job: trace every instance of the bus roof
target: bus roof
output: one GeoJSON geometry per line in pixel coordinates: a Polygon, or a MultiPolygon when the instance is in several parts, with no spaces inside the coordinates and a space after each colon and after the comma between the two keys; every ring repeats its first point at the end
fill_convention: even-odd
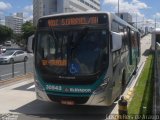
{"type": "Polygon", "coordinates": [[[39,20],[45,18],[56,17],[65,16],[76,15],[80,15],[84,14],[82,15],[93,14],[106,14],[110,16],[110,18],[118,21],[122,24],[127,26],[138,32],[139,32],[138,29],[137,29],[125,21],[123,20],[119,17],[113,13],[109,12],[99,11],[87,11],[83,12],[74,12],[66,13],[54,14],[41,17],[39,20]]]}
{"type": "Polygon", "coordinates": [[[67,15],[65,16],[74,15],[89,14],[97,14],[95,13],[99,14],[97,13],[106,14],[111,14],[109,12],[95,11],[87,11],[85,12],[76,12],[64,13],[54,14],[41,17],[40,19],[43,18],[53,17],[58,16],[62,16],[67,15]]]}

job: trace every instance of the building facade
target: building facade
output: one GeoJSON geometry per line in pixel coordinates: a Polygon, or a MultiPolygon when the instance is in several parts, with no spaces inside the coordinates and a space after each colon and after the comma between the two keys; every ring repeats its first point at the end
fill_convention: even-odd
{"type": "Polygon", "coordinates": [[[120,14],[116,13],[117,17],[118,16],[125,21],[129,23],[132,23],[132,15],[128,13],[118,13],[120,14]]]}
{"type": "Polygon", "coordinates": [[[5,25],[13,30],[14,33],[20,34],[22,31],[21,30],[23,22],[23,14],[21,13],[17,13],[16,16],[5,16],[5,25]]]}
{"type": "Polygon", "coordinates": [[[17,14],[16,12],[16,16],[22,18],[23,18],[23,13],[22,12],[18,12],[17,14]]]}
{"type": "Polygon", "coordinates": [[[100,9],[100,0],[33,0],[33,24],[36,25],[38,21],[39,18],[46,15],[61,13],[70,12],[80,12],[90,10],[94,10],[99,11],[100,9]]]}

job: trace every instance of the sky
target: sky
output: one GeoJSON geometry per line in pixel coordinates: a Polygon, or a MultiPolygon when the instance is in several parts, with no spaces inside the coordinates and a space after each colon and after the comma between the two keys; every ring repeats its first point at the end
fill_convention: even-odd
{"type": "MultiPolygon", "coordinates": [[[[160,3],[160,0],[119,0],[119,11],[122,12],[129,12],[132,16],[133,22],[138,22],[138,24],[145,25],[154,26],[155,24],[155,18],[157,22],[157,26],[159,26],[160,28],[160,5],[159,7],[160,3]]],[[[116,12],[118,11],[118,0],[101,0],[101,8],[103,11],[116,12]]]]}
{"type": "Polygon", "coordinates": [[[0,0],[0,15],[1,23],[4,24],[4,20],[5,16],[17,14],[15,13],[19,12],[23,12],[25,21],[33,19],[33,9],[32,0],[0,0]]]}
{"type": "MultiPolygon", "coordinates": [[[[129,12],[133,17],[133,21],[136,22],[136,16],[137,18],[137,22],[139,22],[139,25],[143,20],[143,24],[154,24],[156,18],[158,23],[160,20],[160,0],[119,0],[119,11],[122,12],[129,12]]],[[[4,16],[8,15],[12,15],[16,13],[17,12],[23,12],[24,14],[24,18],[25,20],[29,20],[33,18],[33,9],[32,0],[0,0],[0,16],[1,22],[4,22],[4,16]]],[[[101,2],[101,9],[102,11],[113,12],[117,12],[118,10],[118,0],[100,0],[101,2]]],[[[87,1],[89,0],[85,0],[87,1]]]]}

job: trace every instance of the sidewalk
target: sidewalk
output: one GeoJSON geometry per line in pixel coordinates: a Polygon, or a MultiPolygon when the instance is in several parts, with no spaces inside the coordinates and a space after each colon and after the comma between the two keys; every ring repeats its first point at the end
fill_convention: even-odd
{"type": "Polygon", "coordinates": [[[15,84],[25,81],[29,81],[27,80],[32,81],[33,81],[33,73],[28,73],[25,75],[20,75],[13,78],[8,79],[0,80],[0,88],[1,88],[15,84]]]}

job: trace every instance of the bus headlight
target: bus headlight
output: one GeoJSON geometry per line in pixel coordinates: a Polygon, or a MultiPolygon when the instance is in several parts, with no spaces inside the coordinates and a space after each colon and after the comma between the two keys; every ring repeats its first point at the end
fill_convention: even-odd
{"type": "Polygon", "coordinates": [[[105,76],[104,81],[93,93],[94,94],[98,94],[104,91],[108,84],[110,79],[108,78],[110,77],[106,77],[105,76]]]}

